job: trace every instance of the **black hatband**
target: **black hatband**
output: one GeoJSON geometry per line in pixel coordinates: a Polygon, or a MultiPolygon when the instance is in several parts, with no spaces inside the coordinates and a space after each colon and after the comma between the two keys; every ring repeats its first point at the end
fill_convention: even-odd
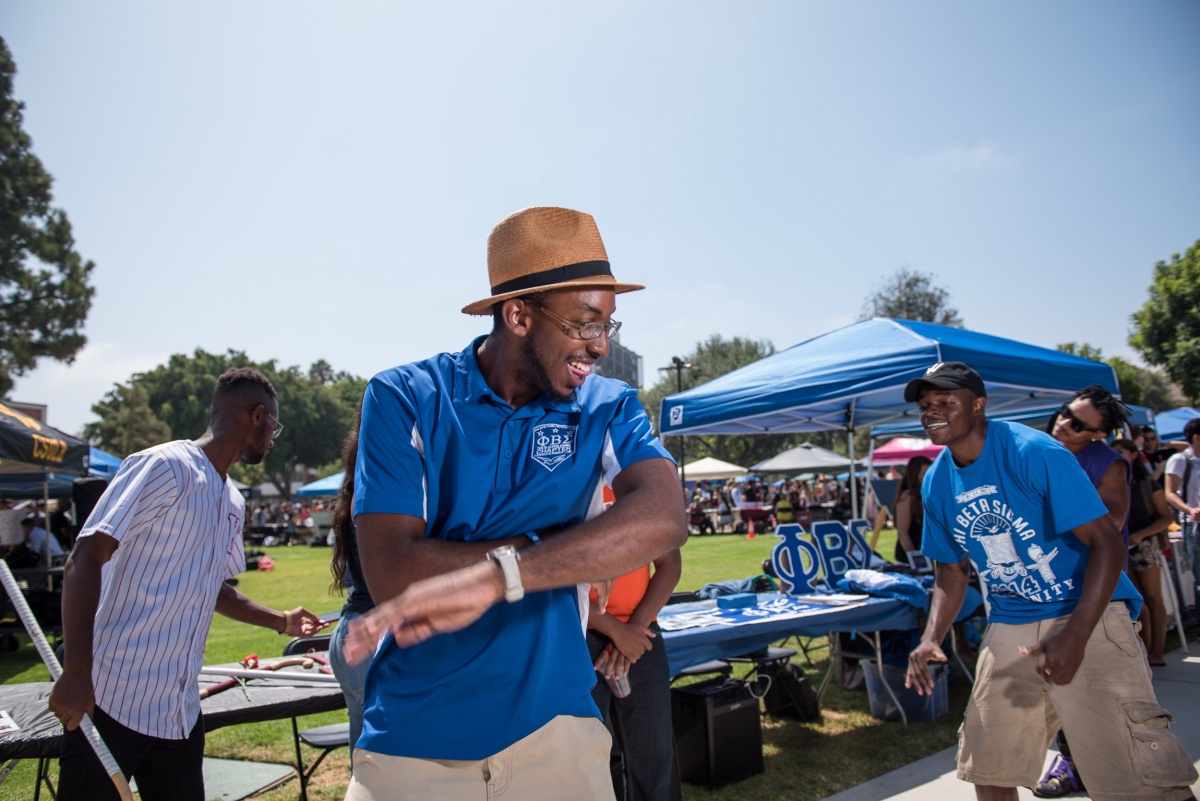
{"type": "Polygon", "coordinates": [[[498,284],[491,289],[494,296],[511,292],[538,288],[582,278],[588,278],[603,275],[612,277],[609,261],[595,260],[567,265],[523,276],[498,284]]]}

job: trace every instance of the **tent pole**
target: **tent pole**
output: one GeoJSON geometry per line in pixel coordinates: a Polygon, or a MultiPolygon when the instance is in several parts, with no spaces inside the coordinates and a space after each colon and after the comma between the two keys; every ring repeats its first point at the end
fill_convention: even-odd
{"type": "Polygon", "coordinates": [[[43,525],[46,535],[43,547],[42,564],[47,571],[47,586],[50,591],[54,590],[54,584],[53,577],[48,573],[51,566],[51,548],[50,537],[54,535],[50,532],[49,513],[48,474],[48,470],[43,467],[43,525]]]}
{"type": "Polygon", "coordinates": [[[855,452],[854,444],[855,430],[854,421],[857,397],[850,402],[848,421],[848,449],[850,461],[850,482],[852,509],[852,519],[858,519],[859,513],[855,452]]]}

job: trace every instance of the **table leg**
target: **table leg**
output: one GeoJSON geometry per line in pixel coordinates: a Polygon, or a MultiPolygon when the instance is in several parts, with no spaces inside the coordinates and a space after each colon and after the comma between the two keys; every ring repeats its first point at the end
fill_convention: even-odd
{"type": "Polygon", "coordinates": [[[817,689],[817,699],[819,705],[830,681],[835,665],[840,663],[841,658],[840,637],[835,635],[835,632],[827,632],[827,637],[829,645],[829,660],[827,668],[817,689]]]}
{"type": "MultiPolygon", "coordinates": [[[[908,723],[906,714],[894,692],[884,678],[881,639],[880,632],[876,631],[869,634],[874,649],[876,668],[882,685],[901,715],[904,732],[908,733],[908,723]]],[[[828,635],[830,646],[829,664],[817,690],[817,698],[819,703],[830,682],[835,665],[840,663],[841,659],[840,637],[831,631],[828,635]]]]}
{"type": "Polygon", "coordinates": [[[872,639],[875,651],[876,667],[881,684],[900,713],[904,732],[908,734],[908,724],[906,712],[887,681],[885,680],[883,668],[883,659],[880,633],[877,631],[872,633],[872,639]]]}

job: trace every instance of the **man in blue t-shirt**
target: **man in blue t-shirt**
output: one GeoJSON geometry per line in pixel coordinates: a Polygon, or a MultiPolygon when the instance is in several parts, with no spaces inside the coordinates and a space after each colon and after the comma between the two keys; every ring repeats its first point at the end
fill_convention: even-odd
{"type": "Polygon", "coordinates": [[[939,564],[928,624],[918,647],[910,655],[907,684],[926,694],[934,689],[927,663],[947,660],[940,646],[963,600],[971,559],[989,591],[990,623],[980,654],[975,688],[960,733],[957,777],[975,784],[978,799],[1016,801],[1016,787],[1036,785],[1047,748],[1060,726],[1067,733],[1077,765],[1093,799],[1189,799],[1197,774],[1185,750],[1169,728],[1170,714],[1156,703],[1145,658],[1133,625],[1142,601],[1123,571],[1125,550],[1119,531],[1077,460],[1051,437],[1021,425],[987,420],[985,387],[979,374],[961,362],[937,363],[906,387],[905,400],[917,402],[922,424],[933,443],[947,446],[928,471],[921,490],[926,514],[921,551],[939,564]]]}
{"type": "Polygon", "coordinates": [[[345,651],[351,662],[374,655],[366,679],[363,733],[358,741],[347,799],[509,797],[530,801],[563,798],[613,799],[608,736],[590,692],[596,678],[584,638],[588,585],[612,579],[683,545],[687,525],[675,465],[652,431],[646,414],[628,384],[590,374],[620,325],[612,319],[616,294],[644,287],[615,282],[593,217],[568,209],[534,208],[515,213],[496,226],[487,242],[491,296],[462,309],[466,314],[493,315],[493,330],[461,351],[383,371],[370,381],[363,402],[354,498],[358,547],[365,580],[378,607],[351,625],[345,651]],[[604,512],[604,486],[612,488],[616,501],[604,512]]]}

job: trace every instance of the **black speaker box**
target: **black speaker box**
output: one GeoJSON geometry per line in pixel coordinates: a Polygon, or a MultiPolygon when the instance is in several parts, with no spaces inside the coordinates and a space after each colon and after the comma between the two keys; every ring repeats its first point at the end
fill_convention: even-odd
{"type": "Polygon", "coordinates": [[[72,497],[75,513],[76,529],[81,530],[94,509],[98,501],[108,485],[108,481],[101,478],[90,477],[77,479],[73,482],[72,497]]]}
{"type": "Polygon", "coordinates": [[[673,724],[680,776],[683,781],[712,788],[764,772],[759,700],[753,696],[744,682],[722,678],[718,678],[672,689],[673,724]]]}

